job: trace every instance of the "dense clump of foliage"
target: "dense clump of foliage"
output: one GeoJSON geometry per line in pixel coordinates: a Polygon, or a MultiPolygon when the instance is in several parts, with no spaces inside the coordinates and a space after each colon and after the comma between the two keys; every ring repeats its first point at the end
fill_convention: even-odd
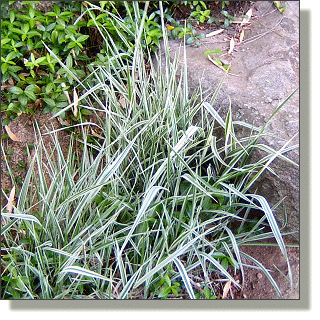
{"type": "MultiPolygon", "coordinates": [[[[92,73],[92,66],[103,65],[111,59],[113,52],[106,50],[105,40],[112,41],[117,50],[129,59],[134,50],[137,27],[140,23],[144,8],[144,2],[140,2],[136,8],[131,2],[121,1],[100,1],[96,3],[54,1],[48,12],[42,12],[35,9],[39,1],[22,1],[19,10],[14,6],[16,1],[1,1],[1,63],[2,101],[1,111],[7,114],[4,125],[22,113],[34,114],[40,107],[45,114],[49,112],[56,113],[70,103],[70,99],[65,92],[72,91],[78,84],[46,49],[44,43],[51,48],[52,52],[70,69],[81,82],[92,73]],[[104,39],[104,30],[108,30],[109,39],[104,39]]],[[[215,21],[213,17],[209,18],[211,10],[206,10],[206,4],[202,1],[184,1],[183,5],[191,7],[191,13],[187,23],[177,21],[171,16],[177,4],[166,0],[163,14],[168,30],[169,37],[176,38],[186,37],[186,43],[199,45],[205,34],[196,31],[189,19],[193,19],[197,22],[203,22],[207,19],[208,24],[215,21]]],[[[157,2],[151,2],[145,20],[141,42],[142,47],[157,51],[162,37],[162,29],[160,21],[160,10],[157,2]]],[[[77,116],[70,114],[74,121],[82,121],[89,112],[81,109],[77,116]]],[[[64,120],[67,115],[59,114],[64,120]]],[[[229,2],[221,2],[223,7],[229,2]]]]}
{"type": "MultiPolygon", "coordinates": [[[[180,73],[177,56],[172,62],[169,53],[165,11],[160,2],[157,23],[164,41],[163,51],[153,52],[153,38],[148,23],[155,27],[148,10],[148,1],[142,9],[136,1],[121,15],[112,3],[100,3],[100,7],[85,1],[85,7],[74,23],[69,25],[61,18],[71,16],[54,5],[54,14],[59,16],[62,21],[50,22],[53,13],[47,14],[38,31],[28,38],[29,28],[22,25],[17,34],[32,46],[42,42],[43,47],[31,49],[46,55],[28,60],[23,68],[28,68],[30,81],[37,81],[37,74],[45,67],[59,73],[67,87],[51,89],[62,96],[71,84],[78,93],[71,102],[63,101],[53,116],[59,117],[70,113],[78,120],[76,111],[93,113],[97,119],[95,123],[81,122],[75,125],[79,130],[71,135],[68,153],[64,155],[56,132],[51,132],[53,147],[45,145],[40,134],[33,155],[29,157],[28,171],[21,187],[15,185],[18,196],[17,203],[2,208],[2,297],[6,299],[80,299],[169,298],[174,297],[215,299],[217,292],[213,275],[217,275],[223,283],[229,281],[236,287],[241,287],[233,275],[240,272],[243,276],[249,260],[266,275],[280,295],[282,294],[269,271],[259,262],[241,251],[241,246],[246,243],[274,237],[287,260],[290,280],[290,267],[282,235],[269,205],[263,197],[249,192],[250,188],[276,157],[287,160],[284,154],[293,148],[286,145],[276,151],[258,142],[272,118],[286,102],[279,106],[263,128],[258,128],[243,122],[233,123],[231,108],[225,120],[220,117],[213,105],[222,83],[208,96],[204,97],[202,91],[189,92],[186,60],[180,73]],[[78,32],[83,27],[90,28],[92,23],[97,29],[103,40],[100,54],[84,67],[90,74],[79,74],[82,59],[76,60],[71,51],[81,54],[85,40],[78,32]],[[251,164],[247,161],[255,148],[263,149],[267,155],[256,163],[251,164]],[[249,135],[238,140],[234,128],[235,124],[250,129],[249,135]],[[72,26],[67,41],[60,33],[63,22],[65,27],[72,26]],[[221,126],[225,136],[218,142],[214,129],[221,126]],[[261,218],[254,220],[248,218],[252,209],[260,212],[261,218]],[[85,16],[86,25],[78,25],[85,16]],[[95,135],[90,133],[92,128],[99,130],[95,135]],[[56,46],[63,49],[64,57],[56,46]]],[[[30,85],[36,85],[43,100],[51,98],[45,96],[48,84],[41,85],[26,82],[26,87],[17,85],[11,94],[23,105],[22,95],[31,90],[30,85]]],[[[27,10],[31,20],[38,14],[31,4],[27,10]]],[[[8,33],[4,45],[10,45],[19,39],[6,40],[15,34],[8,33]]],[[[13,70],[8,62],[9,79],[13,70]]],[[[27,99],[34,100],[34,96],[27,94],[27,99]]]]}

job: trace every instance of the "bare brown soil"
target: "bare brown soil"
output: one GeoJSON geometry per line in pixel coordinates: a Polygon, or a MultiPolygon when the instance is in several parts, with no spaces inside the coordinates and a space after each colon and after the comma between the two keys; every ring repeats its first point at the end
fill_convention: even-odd
{"type": "MultiPolygon", "coordinates": [[[[291,289],[288,279],[288,270],[286,261],[278,246],[247,246],[240,249],[264,264],[264,266],[271,271],[272,276],[278,285],[284,299],[300,299],[299,290],[299,247],[287,247],[288,254],[293,280],[293,285],[291,289]]],[[[262,272],[251,269],[246,272],[245,282],[243,290],[244,299],[279,299],[278,295],[270,282],[262,272]]],[[[293,245],[293,243],[288,241],[288,245],[293,245]]]]}

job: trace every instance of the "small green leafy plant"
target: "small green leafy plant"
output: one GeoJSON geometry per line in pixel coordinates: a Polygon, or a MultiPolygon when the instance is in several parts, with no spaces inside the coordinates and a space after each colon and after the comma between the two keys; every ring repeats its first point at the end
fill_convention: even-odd
{"type": "MultiPolygon", "coordinates": [[[[91,61],[95,65],[103,64],[113,57],[114,49],[107,51],[102,40],[101,44],[92,42],[87,33],[93,28],[97,30],[98,37],[104,38],[104,30],[108,30],[109,35],[112,39],[116,51],[123,55],[130,56],[134,49],[134,43],[137,24],[131,17],[135,14],[140,20],[144,10],[140,7],[135,8],[127,2],[101,1],[97,4],[88,2],[74,2],[75,6],[71,7],[66,3],[60,1],[53,5],[53,10],[45,13],[35,10],[36,1],[22,2],[22,8],[18,10],[12,7],[14,1],[1,2],[2,9],[1,48],[1,79],[4,86],[3,101],[1,111],[6,113],[9,118],[13,119],[23,113],[34,113],[37,106],[42,106],[45,113],[51,112],[56,113],[68,104],[68,98],[64,92],[70,91],[80,83],[74,79],[82,80],[89,75],[92,70],[90,66],[91,61]],[[87,54],[93,47],[97,47],[96,56],[89,58],[87,54]],[[83,13],[77,18],[73,13],[75,9],[83,13]],[[125,11],[126,15],[123,22],[119,12],[125,11]],[[46,49],[44,44],[51,48],[51,54],[46,49]],[[64,63],[68,68],[68,72],[62,67],[64,63]],[[59,59],[63,64],[56,64],[59,59]]],[[[153,11],[145,20],[141,44],[144,49],[148,47],[154,51],[159,47],[162,31],[159,22],[159,10],[155,7],[153,11]]],[[[80,108],[78,117],[70,116],[75,120],[81,120],[81,115],[91,113],[80,108]]],[[[60,116],[65,120],[66,114],[61,112],[60,116]]]]}
{"type": "Polygon", "coordinates": [[[236,17],[231,15],[227,12],[229,11],[223,10],[222,9],[221,14],[225,17],[224,24],[224,28],[228,28],[231,25],[235,18],[236,17]]]}
{"type": "Polygon", "coordinates": [[[187,45],[189,45],[193,44],[197,46],[199,46],[201,44],[201,40],[205,38],[205,34],[203,33],[198,33],[193,27],[190,32],[187,33],[186,42],[187,45]]]}
{"type": "Polygon", "coordinates": [[[227,6],[231,3],[228,1],[221,1],[221,8],[224,9],[225,7],[226,6],[227,6]]]}
{"type": "Polygon", "coordinates": [[[207,285],[204,285],[204,286],[201,291],[196,292],[195,295],[196,299],[206,299],[208,300],[213,299],[213,300],[217,299],[217,296],[211,291],[207,285]]]}
{"type": "MultiPolygon", "coordinates": [[[[2,10],[1,47],[1,78],[4,89],[4,100],[1,107],[1,111],[6,113],[9,118],[13,119],[22,113],[34,113],[37,106],[41,104],[44,108],[44,112],[57,112],[68,104],[64,91],[68,89],[61,86],[64,82],[70,85],[76,85],[69,75],[65,75],[63,69],[58,67],[56,59],[50,55],[44,48],[43,41],[51,46],[53,52],[62,60],[67,60],[68,64],[87,58],[81,54],[84,43],[89,36],[79,33],[83,20],[75,24],[71,21],[74,16],[72,12],[62,12],[58,6],[54,5],[52,12],[43,13],[35,9],[36,2],[22,2],[22,8],[18,10],[11,7],[7,15],[7,10],[2,10]]],[[[80,80],[87,76],[84,70],[79,64],[73,71],[80,80]]],[[[11,6],[12,2],[1,3],[2,6],[11,6]]]]}
{"type": "Polygon", "coordinates": [[[202,3],[202,7],[206,10],[202,10],[201,6],[200,5],[196,5],[195,9],[196,10],[191,12],[190,17],[195,18],[197,22],[198,21],[202,23],[203,23],[210,18],[211,10],[206,9],[206,6],[204,2],[200,1],[202,3]]]}
{"type": "Polygon", "coordinates": [[[166,273],[154,286],[154,290],[159,293],[155,295],[159,298],[165,299],[170,298],[171,295],[175,295],[173,296],[178,297],[181,290],[181,286],[180,282],[175,281],[173,284],[168,274],[166,273]]]}
{"type": "Polygon", "coordinates": [[[285,11],[286,6],[285,4],[281,4],[280,1],[273,1],[273,3],[280,13],[283,14],[285,11]]]}
{"type": "Polygon", "coordinates": [[[230,70],[230,66],[224,63],[220,59],[216,57],[216,54],[222,54],[222,51],[219,49],[216,49],[212,50],[207,50],[203,53],[209,57],[209,61],[210,60],[219,67],[220,67],[226,70],[230,70]],[[212,59],[211,57],[212,55],[212,59]]]}

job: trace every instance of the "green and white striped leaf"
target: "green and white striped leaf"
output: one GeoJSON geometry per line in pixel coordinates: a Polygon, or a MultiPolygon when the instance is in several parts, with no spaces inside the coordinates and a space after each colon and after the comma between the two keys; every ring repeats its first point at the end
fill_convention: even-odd
{"type": "Polygon", "coordinates": [[[38,225],[42,226],[40,222],[35,216],[27,214],[23,214],[13,213],[12,214],[6,213],[1,213],[2,216],[10,218],[25,220],[31,222],[37,223],[38,225]]]}
{"type": "Polygon", "coordinates": [[[260,202],[261,206],[261,207],[267,218],[269,225],[278,244],[281,251],[286,259],[291,287],[293,284],[292,273],[285,245],[279,228],[273,213],[268,203],[264,197],[257,195],[252,195],[251,194],[252,198],[256,199],[260,202]]]}
{"type": "Polygon", "coordinates": [[[236,286],[240,288],[242,287],[233,279],[233,278],[221,265],[219,262],[207,254],[203,252],[199,252],[200,256],[201,255],[210,262],[224,275],[236,286]]]}
{"type": "Polygon", "coordinates": [[[153,187],[152,187],[146,195],[143,201],[140,209],[134,222],[134,223],[130,229],[129,233],[128,234],[125,239],[124,243],[123,243],[121,248],[118,254],[119,258],[127,243],[131,237],[135,229],[139,223],[142,217],[148,209],[149,206],[152,201],[158,192],[159,190],[164,189],[164,188],[157,186],[153,187]]]}
{"type": "Polygon", "coordinates": [[[244,282],[244,274],[243,265],[242,265],[240,253],[239,248],[236,241],[235,237],[230,229],[226,226],[224,226],[224,228],[227,232],[230,238],[235,254],[237,258],[237,261],[240,267],[241,272],[243,279],[243,284],[244,282]]]}
{"type": "Polygon", "coordinates": [[[112,280],[97,273],[87,269],[77,266],[71,266],[64,268],[60,273],[60,274],[67,273],[75,273],[82,276],[86,276],[92,278],[100,279],[107,282],[111,282],[112,280]]]}
{"type": "Polygon", "coordinates": [[[141,269],[139,269],[130,279],[126,284],[122,290],[119,296],[118,295],[118,299],[126,299],[135,282],[136,278],[139,276],[141,269]]]}
{"type": "MultiPolygon", "coordinates": [[[[187,144],[198,129],[198,127],[194,126],[190,126],[184,135],[179,139],[178,143],[174,146],[172,151],[170,153],[170,159],[172,160],[181,149],[187,145],[185,144],[187,144]]],[[[153,186],[164,171],[167,165],[168,161],[168,159],[166,159],[159,168],[152,178],[152,179],[149,186],[150,189],[153,186]]]]}
{"type": "Polygon", "coordinates": [[[209,197],[215,201],[216,203],[217,201],[206,189],[201,186],[199,182],[190,175],[189,174],[185,174],[181,177],[188,181],[198,189],[204,193],[209,197]]]}
{"type": "Polygon", "coordinates": [[[216,229],[220,227],[219,226],[215,226],[211,228],[210,228],[201,234],[194,238],[171,254],[164,260],[157,265],[147,273],[141,278],[140,278],[136,284],[137,287],[157,272],[173,261],[173,259],[185,253],[190,246],[198,240],[211,232],[216,229]]]}
{"type": "Polygon", "coordinates": [[[81,258],[80,256],[76,256],[74,255],[59,249],[47,247],[44,247],[43,250],[44,250],[56,253],[60,255],[62,255],[76,260],[81,258]]]}
{"type": "Polygon", "coordinates": [[[188,293],[191,299],[196,299],[191,283],[185,268],[184,267],[180,260],[176,258],[173,259],[178,269],[182,279],[184,283],[188,293]]]}

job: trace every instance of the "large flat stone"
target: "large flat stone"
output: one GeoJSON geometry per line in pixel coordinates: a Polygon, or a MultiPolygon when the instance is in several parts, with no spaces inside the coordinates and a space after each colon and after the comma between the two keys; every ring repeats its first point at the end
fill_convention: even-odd
{"type": "MultiPolygon", "coordinates": [[[[236,39],[234,51],[229,55],[224,55],[224,60],[231,64],[231,70],[215,102],[215,107],[224,117],[229,107],[229,96],[231,100],[233,119],[245,121],[257,126],[263,125],[275,110],[299,85],[299,1],[285,1],[287,7],[283,15],[275,11],[271,0],[267,2],[256,2],[253,12],[252,23],[245,31],[244,41],[241,43],[236,39]]],[[[299,168],[284,161],[276,160],[270,166],[278,176],[266,172],[254,186],[258,193],[264,196],[272,206],[284,197],[288,220],[285,232],[295,232],[291,237],[298,241],[299,237],[299,168]]],[[[203,53],[207,50],[220,49],[227,53],[229,46],[226,31],[216,36],[204,39],[202,45],[198,47],[186,46],[189,85],[193,88],[197,88],[200,82],[203,89],[213,93],[224,76],[224,72],[213,64],[203,53]]],[[[267,130],[273,134],[261,141],[278,150],[296,134],[290,145],[299,144],[299,110],[299,92],[296,92],[292,97],[274,118],[267,130]]],[[[169,46],[172,57],[179,53],[179,61],[183,64],[183,50],[179,50],[183,42],[176,40],[169,40],[169,46]]],[[[299,165],[299,148],[285,154],[289,158],[299,165]]],[[[274,212],[281,226],[283,222],[283,207],[279,206],[274,212]]],[[[257,152],[253,157],[253,161],[263,155],[257,152]]]]}

